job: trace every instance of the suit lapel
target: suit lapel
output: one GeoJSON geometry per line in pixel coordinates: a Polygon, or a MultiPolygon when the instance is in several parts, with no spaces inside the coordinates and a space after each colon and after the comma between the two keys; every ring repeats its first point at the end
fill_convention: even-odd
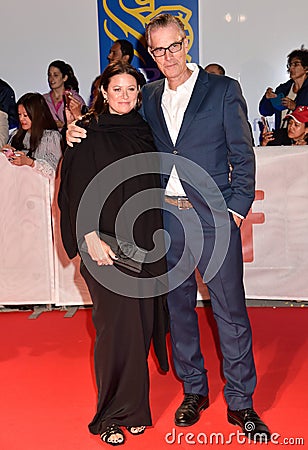
{"type": "Polygon", "coordinates": [[[184,115],[183,120],[180,131],[177,138],[176,145],[181,139],[185,133],[189,128],[191,123],[195,116],[195,115],[203,101],[205,96],[206,96],[209,88],[208,75],[201,67],[194,87],[193,92],[186,110],[184,115]]]}
{"type": "Polygon", "coordinates": [[[162,136],[162,140],[167,141],[169,145],[173,146],[173,145],[165,120],[161,104],[162,100],[162,97],[164,89],[164,79],[163,79],[156,89],[154,94],[155,96],[156,111],[157,115],[152,115],[157,118],[158,123],[159,122],[158,126],[155,127],[155,129],[161,129],[164,135],[164,139],[162,136]]]}

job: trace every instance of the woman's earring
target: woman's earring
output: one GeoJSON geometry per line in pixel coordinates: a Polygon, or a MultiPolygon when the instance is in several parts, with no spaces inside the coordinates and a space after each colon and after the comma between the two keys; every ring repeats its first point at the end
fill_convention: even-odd
{"type": "Polygon", "coordinates": [[[107,95],[104,95],[104,102],[107,103],[108,103],[108,100],[107,95]]]}

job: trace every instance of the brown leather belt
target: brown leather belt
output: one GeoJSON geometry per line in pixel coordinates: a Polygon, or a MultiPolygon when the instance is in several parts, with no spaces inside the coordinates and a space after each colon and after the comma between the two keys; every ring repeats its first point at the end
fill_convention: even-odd
{"type": "Polygon", "coordinates": [[[165,202],[172,205],[177,207],[180,210],[185,210],[192,209],[193,207],[193,206],[188,199],[189,198],[183,197],[175,197],[165,196],[165,202]]]}

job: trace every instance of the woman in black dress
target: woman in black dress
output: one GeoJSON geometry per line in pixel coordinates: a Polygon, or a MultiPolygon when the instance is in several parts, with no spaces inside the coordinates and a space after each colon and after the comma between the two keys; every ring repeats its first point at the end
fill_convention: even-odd
{"type": "Polygon", "coordinates": [[[58,201],[61,212],[61,227],[62,239],[68,255],[72,259],[78,252],[82,255],[81,272],[87,284],[93,303],[93,321],[96,331],[94,359],[98,394],[97,411],[89,427],[91,433],[98,434],[104,442],[113,445],[123,444],[125,440],[124,429],[133,434],[140,434],[152,423],[149,405],[149,379],[147,359],[152,338],[158,362],[163,371],[168,371],[168,364],[165,340],[168,324],[165,277],[166,269],[163,244],[161,213],[159,209],[160,193],[159,163],[149,127],[137,111],[140,101],[139,73],[127,63],[118,62],[107,66],[100,80],[100,88],[92,112],[85,117],[83,123],[87,130],[87,138],[65,152],[61,172],[61,182],[58,201]],[[134,270],[122,266],[111,241],[114,236],[124,241],[123,252],[133,240],[133,250],[137,248],[142,256],[134,270]]]}

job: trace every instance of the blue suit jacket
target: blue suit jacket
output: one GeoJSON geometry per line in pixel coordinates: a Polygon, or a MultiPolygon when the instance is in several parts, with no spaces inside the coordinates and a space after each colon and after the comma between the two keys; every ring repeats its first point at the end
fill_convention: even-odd
{"type": "Polygon", "coordinates": [[[188,106],[185,112],[181,128],[175,146],[171,141],[161,106],[161,102],[164,86],[164,80],[159,80],[144,86],[142,90],[143,100],[142,113],[152,129],[157,149],[168,157],[162,157],[163,187],[165,187],[174,163],[179,176],[189,199],[197,211],[206,222],[213,226],[212,210],[225,212],[227,207],[245,217],[254,199],[255,177],[255,161],[250,128],[247,119],[247,108],[238,82],[228,77],[209,74],[201,68],[188,106]],[[229,176],[230,172],[230,164],[232,168],[231,181],[229,176]]]}

